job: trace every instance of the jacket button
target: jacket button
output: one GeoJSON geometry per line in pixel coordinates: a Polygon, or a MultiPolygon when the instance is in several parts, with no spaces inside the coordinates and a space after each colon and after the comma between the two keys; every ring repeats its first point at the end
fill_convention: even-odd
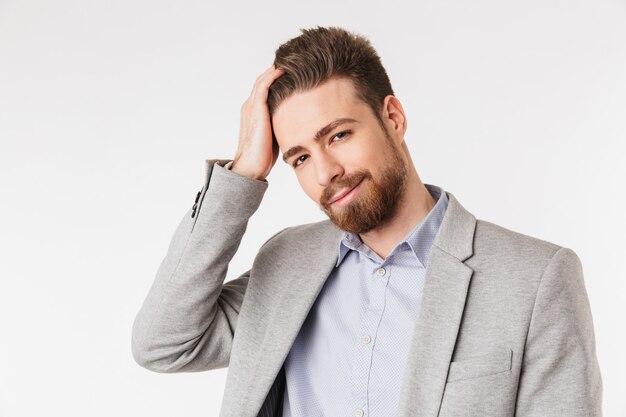
{"type": "Polygon", "coordinates": [[[193,218],[195,215],[197,209],[198,203],[197,205],[200,195],[201,195],[201,191],[199,191],[196,196],[195,199],[194,205],[192,207],[192,212],[191,217],[193,218]]]}

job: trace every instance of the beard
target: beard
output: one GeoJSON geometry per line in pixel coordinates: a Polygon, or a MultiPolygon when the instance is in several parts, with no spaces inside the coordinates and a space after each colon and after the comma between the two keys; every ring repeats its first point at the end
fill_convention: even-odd
{"type": "Polygon", "coordinates": [[[334,224],[345,231],[357,234],[365,233],[384,224],[394,217],[399,207],[401,198],[406,187],[407,179],[407,167],[398,149],[392,145],[388,149],[392,150],[384,163],[384,168],[376,180],[369,170],[365,169],[357,171],[325,189],[320,200],[320,207],[334,224]],[[354,200],[345,207],[332,207],[329,203],[333,197],[339,190],[350,189],[362,181],[361,190],[354,200]]]}

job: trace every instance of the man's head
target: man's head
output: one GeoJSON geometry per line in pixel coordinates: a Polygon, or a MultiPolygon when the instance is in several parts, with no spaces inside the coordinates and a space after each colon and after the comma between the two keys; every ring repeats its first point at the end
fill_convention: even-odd
{"type": "Polygon", "coordinates": [[[400,102],[394,97],[388,78],[377,54],[366,39],[337,28],[319,28],[310,30],[280,46],[276,53],[275,65],[286,70],[270,87],[268,102],[275,136],[285,161],[292,166],[303,189],[340,228],[355,233],[364,233],[381,225],[392,218],[397,211],[406,188],[409,162],[408,151],[403,142],[406,120],[400,102]],[[345,198],[335,200],[359,184],[345,198]]]}
{"type": "Polygon", "coordinates": [[[337,27],[319,27],[311,29],[301,29],[302,34],[280,45],[275,54],[274,65],[284,69],[285,73],[272,84],[269,90],[268,103],[270,115],[273,115],[282,102],[293,94],[310,90],[330,79],[343,77],[351,80],[354,84],[358,98],[369,106],[382,128],[381,109],[385,97],[394,94],[389,78],[376,51],[366,38],[337,27]]]}

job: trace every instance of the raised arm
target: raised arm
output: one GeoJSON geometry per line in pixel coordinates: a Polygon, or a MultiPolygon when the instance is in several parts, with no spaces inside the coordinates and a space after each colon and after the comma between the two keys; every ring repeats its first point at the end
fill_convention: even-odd
{"type": "Polygon", "coordinates": [[[132,352],[137,363],[144,367],[157,372],[188,372],[227,367],[236,323],[247,285],[249,270],[238,278],[223,284],[229,263],[238,248],[250,217],[257,210],[267,186],[267,182],[245,178],[218,165],[216,161],[210,159],[207,163],[207,182],[200,195],[196,207],[188,210],[172,237],[167,253],[160,265],[153,283],[144,302],[134,321],[132,333],[132,352]]]}
{"type": "Polygon", "coordinates": [[[234,280],[224,283],[229,263],[239,247],[249,219],[258,208],[268,185],[265,179],[276,161],[278,149],[273,137],[267,101],[268,89],[272,82],[284,72],[272,66],[257,78],[250,96],[242,105],[239,143],[231,171],[227,160],[207,160],[205,183],[174,233],[166,255],[159,267],[153,283],[134,321],[132,331],[132,354],[137,363],[144,367],[157,372],[188,372],[208,370],[228,366],[231,348],[238,317],[248,283],[249,270],[234,280]]]}

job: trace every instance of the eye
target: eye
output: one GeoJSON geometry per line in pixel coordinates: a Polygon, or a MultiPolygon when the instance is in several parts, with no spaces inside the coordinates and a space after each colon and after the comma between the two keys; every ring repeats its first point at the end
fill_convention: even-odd
{"type": "Polygon", "coordinates": [[[339,140],[343,140],[347,135],[351,133],[351,131],[347,130],[348,131],[343,131],[338,133],[331,138],[331,143],[336,138],[339,140]],[[339,135],[345,135],[343,136],[339,137],[341,136],[339,135]]]}
{"type": "MultiPolygon", "coordinates": [[[[347,130],[337,133],[336,135],[332,136],[330,142],[340,141],[342,140],[348,135],[353,132],[351,130],[347,130]]],[[[295,168],[302,164],[306,159],[307,155],[301,155],[301,156],[295,159],[293,163],[293,167],[295,168]],[[304,159],[301,158],[306,158],[304,159]]]]}
{"type": "Polygon", "coordinates": [[[305,161],[301,159],[304,158],[308,155],[301,155],[300,157],[296,158],[296,159],[293,164],[294,168],[300,165],[305,161]]]}

